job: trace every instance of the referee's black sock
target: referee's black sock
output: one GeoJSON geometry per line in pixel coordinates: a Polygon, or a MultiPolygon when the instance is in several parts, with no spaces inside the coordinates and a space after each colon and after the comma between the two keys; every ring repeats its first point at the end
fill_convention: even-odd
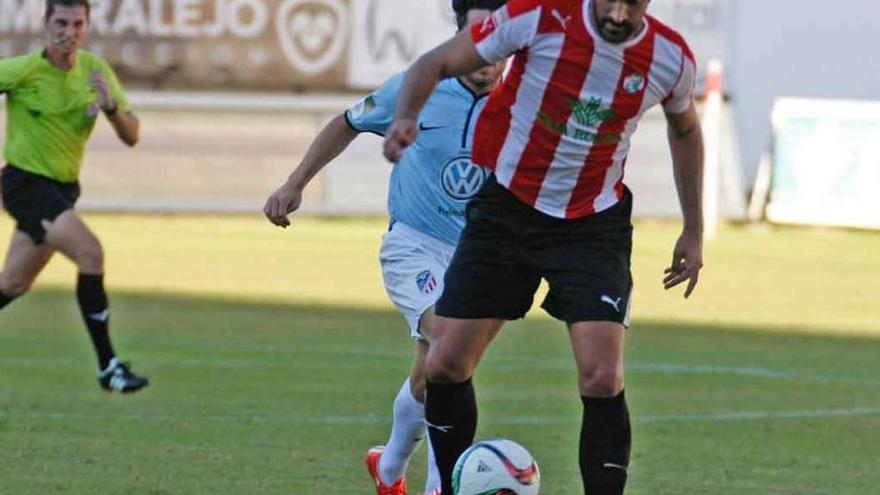
{"type": "Polygon", "coordinates": [[[16,297],[17,296],[11,296],[6,294],[1,291],[0,292],[0,310],[1,310],[11,303],[16,297]]]}
{"type": "Polygon", "coordinates": [[[441,495],[452,495],[452,477],[454,466],[460,454],[472,444],[477,424],[477,407],[475,393],[471,379],[461,383],[435,383],[427,380],[425,412],[429,435],[442,483],[441,495]]]}
{"type": "Polygon", "coordinates": [[[109,332],[109,308],[103,282],[103,275],[92,275],[79,273],[76,293],[83,319],[86,325],[98,357],[99,369],[103,370],[107,368],[111,359],[116,356],[110,341],[109,332]]]}
{"type": "Polygon", "coordinates": [[[579,462],[586,495],[623,495],[630,458],[631,436],[629,414],[623,390],[618,396],[609,398],[582,397],[584,409],[580,443],[579,462]]]}

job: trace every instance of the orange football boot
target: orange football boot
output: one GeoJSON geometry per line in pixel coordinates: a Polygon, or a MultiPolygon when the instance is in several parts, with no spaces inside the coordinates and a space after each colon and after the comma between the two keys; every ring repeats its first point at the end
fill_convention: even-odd
{"type": "Polygon", "coordinates": [[[384,450],[385,446],[377,446],[368,450],[364,460],[367,468],[375,483],[377,490],[377,495],[408,495],[406,487],[405,477],[401,476],[391,485],[386,485],[382,480],[379,474],[379,460],[384,450]]]}

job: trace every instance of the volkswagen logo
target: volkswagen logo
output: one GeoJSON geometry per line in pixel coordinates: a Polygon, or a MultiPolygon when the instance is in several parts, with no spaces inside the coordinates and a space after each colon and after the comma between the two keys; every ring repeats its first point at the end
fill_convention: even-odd
{"type": "Polygon", "coordinates": [[[482,186],[490,174],[487,170],[471,163],[469,155],[460,155],[447,162],[443,167],[441,173],[441,183],[444,191],[451,197],[457,200],[469,200],[482,186]]]}

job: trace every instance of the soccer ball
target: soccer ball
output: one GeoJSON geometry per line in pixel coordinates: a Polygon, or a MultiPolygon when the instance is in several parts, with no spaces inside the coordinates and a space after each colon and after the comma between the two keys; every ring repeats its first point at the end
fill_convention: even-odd
{"type": "Polygon", "coordinates": [[[540,476],[538,466],[529,452],[519,444],[507,439],[493,439],[476,443],[464,452],[456,462],[453,473],[453,494],[458,495],[535,495],[539,494],[540,476]]]}

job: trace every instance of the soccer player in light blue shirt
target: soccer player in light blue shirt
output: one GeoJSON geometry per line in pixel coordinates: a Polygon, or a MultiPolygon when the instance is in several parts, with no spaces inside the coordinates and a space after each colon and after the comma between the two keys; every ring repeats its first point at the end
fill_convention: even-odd
{"type": "MultiPolygon", "coordinates": [[[[405,470],[410,458],[425,436],[424,398],[425,382],[424,362],[427,355],[434,315],[432,307],[442,292],[444,275],[465,222],[465,205],[487,179],[488,172],[470,161],[474,127],[488,95],[497,85],[504,68],[503,62],[465,76],[440,82],[428,100],[419,117],[419,136],[393,168],[389,185],[388,208],[391,220],[388,232],[384,235],[380,256],[385,287],[391,300],[406,319],[417,350],[411,373],[394,400],[392,430],[387,445],[369,449],[365,459],[379,495],[406,495],[405,470]]],[[[264,212],[272,224],[284,227],[291,225],[288,216],[301,206],[303,189],[318,172],[347,147],[359,133],[368,132],[383,135],[393,120],[398,95],[405,75],[401,74],[386,81],[380,88],[334,119],[319,133],[301,162],[284,184],[267,199],[264,212]]],[[[507,0],[454,0],[459,29],[483,19],[507,0]]],[[[428,455],[429,471],[424,492],[428,495],[440,494],[440,479],[429,444],[428,455]]]]}
{"type": "MultiPolygon", "coordinates": [[[[392,170],[388,198],[388,210],[393,222],[400,222],[420,232],[450,245],[456,245],[464,222],[464,207],[467,201],[483,184],[487,176],[486,169],[471,164],[470,152],[476,119],[486,102],[485,94],[477,94],[466,81],[455,78],[440,82],[420,115],[420,134],[411,151],[405,154],[392,170]]],[[[344,114],[349,125],[358,132],[368,131],[383,135],[393,118],[398,93],[404,74],[399,74],[389,80],[378,90],[364,99],[344,114]]]]}

